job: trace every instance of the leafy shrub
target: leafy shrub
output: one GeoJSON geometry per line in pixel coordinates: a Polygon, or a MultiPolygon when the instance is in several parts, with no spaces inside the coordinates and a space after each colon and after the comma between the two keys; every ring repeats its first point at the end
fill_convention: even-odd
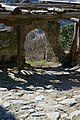
{"type": "Polygon", "coordinates": [[[61,35],[60,36],[60,40],[62,47],[66,50],[67,48],[67,51],[70,47],[72,43],[73,37],[73,31],[74,27],[73,23],[69,23],[71,24],[67,24],[63,26],[61,26],[61,32],[60,30],[61,35]]]}

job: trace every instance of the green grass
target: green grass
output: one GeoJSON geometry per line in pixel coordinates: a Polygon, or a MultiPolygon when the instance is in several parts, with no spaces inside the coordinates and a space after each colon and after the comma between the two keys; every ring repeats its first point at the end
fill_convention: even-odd
{"type": "Polygon", "coordinates": [[[46,61],[44,60],[40,60],[42,61],[26,61],[26,63],[31,65],[32,66],[45,66],[46,65],[46,61]]]}

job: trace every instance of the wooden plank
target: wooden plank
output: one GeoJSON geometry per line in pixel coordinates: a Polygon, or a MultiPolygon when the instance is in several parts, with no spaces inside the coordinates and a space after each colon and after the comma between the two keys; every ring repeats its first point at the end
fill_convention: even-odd
{"type": "Polygon", "coordinates": [[[36,7],[34,8],[39,7],[45,8],[49,7],[53,7],[66,8],[74,8],[72,9],[79,8],[80,10],[80,4],[78,3],[67,3],[53,2],[49,3],[51,2],[42,2],[44,3],[41,2],[37,3],[39,2],[35,3],[18,3],[12,4],[15,6],[16,5],[20,7],[26,7],[24,8],[31,7],[36,7]]]}

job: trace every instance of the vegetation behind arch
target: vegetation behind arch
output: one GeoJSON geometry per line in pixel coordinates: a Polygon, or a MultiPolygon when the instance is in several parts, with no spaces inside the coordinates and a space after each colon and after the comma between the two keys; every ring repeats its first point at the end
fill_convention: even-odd
{"type": "Polygon", "coordinates": [[[72,43],[73,39],[73,33],[74,27],[73,23],[69,23],[71,24],[68,24],[61,26],[60,35],[60,39],[61,45],[64,49],[65,50],[69,50],[70,47],[72,43]]]}

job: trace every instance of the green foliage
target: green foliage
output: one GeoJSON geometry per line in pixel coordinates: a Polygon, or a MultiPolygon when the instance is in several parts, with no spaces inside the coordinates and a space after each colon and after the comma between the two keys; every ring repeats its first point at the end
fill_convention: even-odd
{"type": "Polygon", "coordinates": [[[71,45],[73,38],[73,28],[74,30],[73,26],[74,28],[73,23],[69,23],[71,24],[67,24],[63,26],[61,26],[61,33],[60,40],[61,44],[64,49],[69,49],[71,45]]]}

